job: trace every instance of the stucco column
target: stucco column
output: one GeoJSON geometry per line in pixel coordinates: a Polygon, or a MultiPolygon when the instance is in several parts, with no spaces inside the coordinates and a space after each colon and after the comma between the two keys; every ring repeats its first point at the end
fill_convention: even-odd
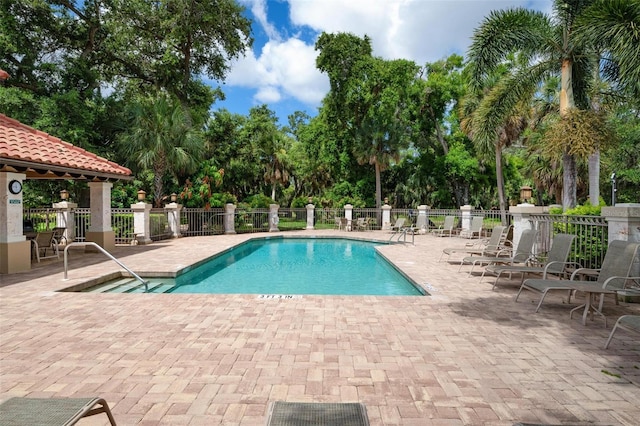
{"type": "Polygon", "coordinates": [[[473,207],[470,205],[464,205],[460,207],[461,213],[461,229],[471,229],[472,217],[472,213],[473,207]]]}
{"type": "MultiPolygon", "coordinates": [[[[517,247],[518,244],[523,231],[529,229],[535,229],[535,223],[529,218],[533,214],[540,214],[545,213],[545,208],[536,206],[532,204],[525,203],[515,206],[511,206],[509,210],[513,218],[513,248],[517,247]]],[[[538,248],[534,247],[534,254],[538,248]]],[[[538,240],[541,236],[538,236],[538,240]]]]}
{"type": "Polygon", "coordinates": [[[144,202],[145,201],[141,201],[131,205],[133,211],[134,221],[134,232],[136,235],[136,239],[138,243],[143,245],[150,244],[152,241],[150,237],[150,210],[152,209],[152,205],[144,202]]]}
{"type": "Polygon", "coordinates": [[[224,232],[226,234],[236,234],[235,228],[235,224],[234,220],[236,207],[233,203],[227,203],[224,208],[224,214],[223,218],[224,232]]]}
{"type": "MultiPolygon", "coordinates": [[[[640,203],[616,203],[615,207],[602,207],[601,212],[601,216],[605,217],[608,223],[608,241],[620,240],[632,242],[640,242],[640,203]]],[[[637,260],[634,264],[630,276],[640,276],[640,264],[637,260]]]]}
{"type": "Polygon", "coordinates": [[[171,233],[172,238],[177,238],[181,237],[180,224],[180,216],[181,210],[183,206],[174,202],[168,204],[164,207],[167,212],[167,216],[169,229],[171,233]]]}
{"type": "Polygon", "coordinates": [[[381,208],[382,212],[382,230],[390,230],[391,228],[391,218],[390,220],[392,207],[385,203],[381,208]]]}
{"type": "Polygon", "coordinates": [[[14,273],[31,270],[31,242],[27,240],[23,232],[23,191],[15,194],[8,189],[12,181],[17,181],[21,186],[26,177],[24,173],[0,172],[0,273],[14,273]]]}
{"type": "Polygon", "coordinates": [[[349,231],[353,229],[352,227],[353,213],[353,205],[347,203],[344,207],[344,211],[345,217],[347,220],[347,230],[349,231]]]}
{"type": "Polygon", "coordinates": [[[64,235],[67,244],[74,241],[75,237],[75,215],[74,211],[77,207],[77,204],[72,202],[62,201],[63,202],[53,203],[53,208],[57,209],[56,216],[56,227],[65,227],[64,235]]]}
{"type": "Polygon", "coordinates": [[[428,231],[428,220],[427,211],[430,207],[426,205],[419,205],[418,208],[418,216],[416,222],[416,226],[419,230],[419,234],[426,234],[428,231]]]}
{"type": "Polygon", "coordinates": [[[307,224],[306,229],[309,230],[313,230],[314,228],[314,212],[315,206],[311,203],[310,203],[306,205],[307,219],[307,224]]]}
{"type": "Polygon", "coordinates": [[[601,214],[608,221],[608,241],[619,240],[635,242],[640,242],[640,203],[618,203],[613,207],[602,207],[601,214]]]}
{"type": "Polygon", "coordinates": [[[279,208],[279,204],[270,204],[269,207],[269,232],[278,232],[279,230],[278,226],[279,222],[278,212],[279,208]]]}
{"type": "MultiPolygon", "coordinates": [[[[108,182],[90,182],[88,185],[90,189],[90,209],[91,219],[89,228],[86,234],[86,241],[95,242],[109,252],[115,248],[115,234],[111,225],[111,193],[112,183],[108,182]]],[[[87,247],[87,250],[91,251],[91,247],[87,247]]]]}

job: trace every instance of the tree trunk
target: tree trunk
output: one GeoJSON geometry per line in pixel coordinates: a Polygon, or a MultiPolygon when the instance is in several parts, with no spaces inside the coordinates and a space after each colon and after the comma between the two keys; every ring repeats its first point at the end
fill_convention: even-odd
{"type": "Polygon", "coordinates": [[[496,144],[495,149],[496,174],[497,184],[497,188],[499,200],[499,205],[501,217],[501,223],[506,226],[507,223],[506,210],[506,206],[504,190],[504,182],[502,162],[502,150],[500,144],[496,144]]]}
{"type": "Polygon", "coordinates": [[[375,167],[376,190],[376,208],[381,208],[381,174],[380,167],[378,161],[375,161],[374,165],[375,167]]]}
{"type": "Polygon", "coordinates": [[[589,197],[591,205],[595,206],[599,205],[600,189],[599,185],[600,173],[600,152],[601,151],[597,150],[589,156],[588,164],[589,176],[589,197]]]}
{"type": "Polygon", "coordinates": [[[576,207],[577,197],[577,189],[576,191],[577,183],[577,175],[575,158],[566,152],[563,155],[563,198],[562,196],[563,211],[574,208],[576,207]]]}
{"type": "Polygon", "coordinates": [[[273,181],[272,186],[271,198],[275,203],[276,199],[276,183],[274,182],[273,181]]]}
{"type": "Polygon", "coordinates": [[[163,187],[162,179],[163,175],[159,170],[154,173],[154,192],[153,196],[154,200],[154,207],[159,208],[161,207],[163,187]]]}
{"type": "MultiPolygon", "coordinates": [[[[574,208],[577,203],[577,193],[576,189],[577,173],[575,158],[565,150],[563,157],[563,210],[574,208]]],[[[560,101],[560,115],[563,119],[570,109],[575,105],[572,86],[572,59],[565,58],[562,63],[560,101]]]]}

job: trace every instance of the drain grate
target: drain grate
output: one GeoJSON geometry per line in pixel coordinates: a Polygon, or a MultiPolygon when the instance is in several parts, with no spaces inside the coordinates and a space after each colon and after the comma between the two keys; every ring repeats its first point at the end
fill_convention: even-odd
{"type": "Polygon", "coordinates": [[[360,403],[307,403],[276,401],[271,404],[267,426],[369,426],[369,423],[365,406],[360,403]]]}

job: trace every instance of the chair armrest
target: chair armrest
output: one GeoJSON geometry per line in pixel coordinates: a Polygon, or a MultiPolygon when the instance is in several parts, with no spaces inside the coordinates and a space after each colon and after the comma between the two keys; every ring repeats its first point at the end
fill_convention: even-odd
{"type": "Polygon", "coordinates": [[[569,265],[573,265],[579,267],[577,268],[581,268],[581,266],[579,263],[570,261],[568,262],[556,261],[552,261],[545,264],[543,272],[543,279],[546,278],[546,275],[550,266],[553,265],[561,264],[562,265],[566,265],[562,272],[565,272],[567,266],[569,265]]]}
{"type": "Polygon", "coordinates": [[[640,280],[640,277],[617,276],[616,276],[612,276],[607,279],[603,284],[602,288],[604,289],[608,289],[609,288],[612,281],[614,281],[623,280],[623,284],[621,287],[615,286],[610,286],[614,289],[617,289],[622,290],[626,288],[626,282],[630,280],[640,280]]]}
{"type": "Polygon", "coordinates": [[[602,269],[582,268],[577,268],[572,274],[570,278],[572,280],[574,280],[575,276],[578,275],[587,275],[595,277],[597,277],[597,276],[601,270],[602,269]]]}

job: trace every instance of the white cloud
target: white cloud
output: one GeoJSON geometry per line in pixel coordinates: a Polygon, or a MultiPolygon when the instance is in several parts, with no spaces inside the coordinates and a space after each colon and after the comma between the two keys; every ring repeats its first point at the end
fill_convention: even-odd
{"type": "Polygon", "coordinates": [[[226,81],[227,84],[259,89],[254,99],[261,103],[276,102],[286,97],[292,97],[310,106],[317,106],[327,92],[329,86],[327,77],[314,67],[316,54],[313,45],[309,45],[298,39],[292,38],[284,42],[268,41],[257,58],[252,51],[247,52],[246,56],[232,65],[231,71],[226,81]]]}
{"type": "Polygon", "coordinates": [[[549,12],[552,0],[289,0],[291,22],[269,22],[267,18],[269,3],[277,0],[241,0],[247,6],[269,39],[257,56],[250,50],[245,58],[234,63],[226,84],[256,88],[255,102],[276,102],[286,99],[293,98],[309,106],[317,107],[329,88],[327,77],[319,72],[314,65],[317,53],[314,49],[314,40],[303,41],[298,35],[284,41],[282,34],[293,33],[304,28],[311,29],[318,34],[322,32],[349,32],[359,36],[367,35],[372,39],[373,54],[388,59],[404,58],[412,60],[421,65],[444,58],[453,53],[465,54],[474,30],[490,11],[520,6],[539,9],[549,12]]]}

